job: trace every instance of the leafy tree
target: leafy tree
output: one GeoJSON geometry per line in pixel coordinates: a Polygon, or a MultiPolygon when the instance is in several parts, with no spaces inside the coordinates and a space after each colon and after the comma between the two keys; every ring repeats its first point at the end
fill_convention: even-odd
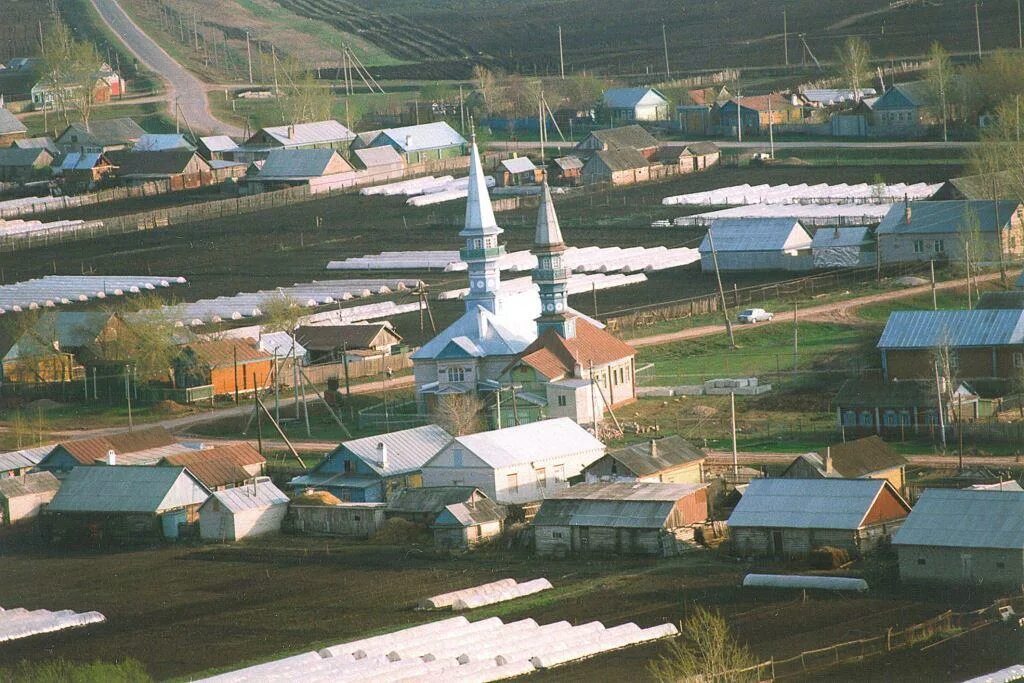
{"type": "Polygon", "coordinates": [[[842,82],[853,91],[858,100],[861,94],[861,89],[865,82],[869,81],[871,76],[870,62],[871,58],[869,45],[860,37],[850,37],[837,49],[836,60],[839,65],[839,76],[842,82]]]}
{"type": "Polygon", "coordinates": [[[119,333],[109,343],[110,360],[122,360],[134,366],[136,375],[144,380],[173,381],[173,363],[179,353],[177,321],[179,317],[170,308],[164,307],[158,298],[153,297],[148,305],[135,312],[120,315],[123,325],[119,333]]]}
{"type": "Polygon", "coordinates": [[[952,71],[949,55],[940,43],[934,42],[930,48],[926,82],[928,86],[928,105],[943,124],[943,137],[947,138],[947,128],[949,117],[948,101],[952,71]]]}
{"type": "Polygon", "coordinates": [[[279,331],[291,334],[299,324],[300,320],[305,314],[305,310],[299,301],[292,296],[270,296],[261,302],[259,307],[262,314],[263,328],[268,331],[279,331]]]}
{"type": "Polygon", "coordinates": [[[669,643],[665,654],[648,665],[649,672],[657,681],[668,682],[709,680],[714,681],[758,681],[755,671],[735,673],[739,670],[754,666],[756,662],[750,651],[736,641],[723,617],[702,608],[698,608],[683,625],[681,635],[669,643]]]}
{"type": "Polygon", "coordinates": [[[313,73],[309,70],[296,58],[290,56],[277,62],[278,86],[277,102],[281,113],[282,122],[287,125],[326,120],[331,117],[334,100],[330,88],[324,87],[318,82],[313,73]]]}

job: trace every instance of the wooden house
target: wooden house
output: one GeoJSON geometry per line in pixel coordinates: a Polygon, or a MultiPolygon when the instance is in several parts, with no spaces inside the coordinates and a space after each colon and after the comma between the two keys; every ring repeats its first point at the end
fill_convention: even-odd
{"type": "Polygon", "coordinates": [[[730,538],[736,553],[742,556],[770,556],[785,558],[805,556],[816,548],[829,546],[843,549],[854,555],[861,555],[889,538],[900,526],[910,511],[910,507],[889,482],[883,479],[779,479],[752,479],[728,520],[730,538]]]}
{"type": "Polygon", "coordinates": [[[343,442],[310,472],[292,479],[289,485],[298,490],[309,488],[328,491],[342,501],[363,502],[381,502],[391,500],[400,490],[422,486],[421,467],[451,441],[451,435],[437,424],[417,427],[343,442]]]}
{"type": "Polygon", "coordinates": [[[344,359],[348,355],[350,360],[391,355],[392,351],[403,340],[389,323],[365,323],[307,326],[301,326],[295,330],[295,339],[306,351],[305,364],[314,364],[332,362],[344,359]]]}
{"type": "MultiPolygon", "coordinates": [[[[837,424],[846,436],[872,433],[900,438],[906,435],[939,430],[939,401],[934,379],[926,380],[903,379],[887,382],[869,378],[845,380],[831,403],[837,417],[837,424]]],[[[957,409],[961,409],[964,419],[978,418],[980,411],[979,396],[966,384],[960,383],[952,394],[956,397],[956,404],[951,404],[948,396],[942,396],[944,418],[948,421],[952,419],[957,409]]]]}
{"type": "Polygon", "coordinates": [[[0,478],[0,525],[9,526],[35,518],[43,507],[55,497],[60,487],[60,482],[51,472],[37,472],[15,477],[0,478]]]}
{"type": "Polygon", "coordinates": [[[165,428],[157,426],[132,431],[60,442],[49,451],[36,465],[39,470],[62,473],[81,466],[90,466],[102,463],[110,465],[110,453],[113,452],[115,457],[171,446],[178,443],[165,428]]]}
{"type": "Polygon", "coordinates": [[[916,136],[922,132],[927,116],[927,104],[929,100],[929,85],[922,81],[894,85],[877,99],[872,106],[872,122],[873,132],[877,135],[885,135],[897,137],[916,136]]]}
{"type": "Polygon", "coordinates": [[[611,123],[618,123],[640,121],[663,121],[669,119],[669,101],[664,95],[654,88],[646,87],[635,87],[633,88],[612,88],[605,91],[602,95],[602,101],[606,119],[611,123]]]}
{"type": "Polygon", "coordinates": [[[651,440],[611,451],[583,469],[584,480],[588,483],[609,482],[630,482],[696,484],[705,482],[703,467],[706,458],[705,454],[677,434],[663,438],[651,440]]]}
{"type": "Polygon", "coordinates": [[[103,153],[129,149],[147,132],[132,119],[127,117],[91,120],[88,126],[81,122],[71,123],[55,140],[56,145],[64,152],[103,153]]]}
{"type": "Polygon", "coordinates": [[[245,148],[268,151],[274,149],[345,149],[355,137],[355,133],[336,120],[325,120],[323,121],[265,127],[256,132],[244,144],[245,148]]]}
{"type": "MultiPolygon", "coordinates": [[[[77,96],[84,86],[77,83],[55,83],[48,79],[38,81],[31,89],[30,95],[33,108],[37,109],[52,108],[61,104],[61,100],[66,100],[77,96]]],[[[93,103],[106,103],[117,97],[122,97],[127,91],[126,81],[108,64],[103,64],[91,75],[92,87],[91,99],[93,103]]]]}
{"type": "Polygon", "coordinates": [[[579,157],[586,157],[600,151],[610,151],[614,149],[623,149],[635,151],[649,160],[653,159],[659,144],[657,139],[641,126],[634,124],[620,127],[594,130],[590,133],[573,148],[579,157]]]}
{"type": "Polygon", "coordinates": [[[714,220],[699,247],[702,272],[714,272],[716,268],[721,271],[742,271],[765,270],[804,271],[811,268],[811,237],[798,220],[790,218],[724,218],[714,220]]]}
{"type": "Polygon", "coordinates": [[[48,311],[39,316],[16,337],[0,336],[0,379],[13,382],[59,382],[81,377],[85,367],[104,361],[124,360],[119,340],[128,330],[119,316],[101,311],[48,311]]]}
{"type": "Polygon", "coordinates": [[[198,510],[200,534],[204,540],[236,541],[279,532],[288,509],[289,498],[273,484],[269,477],[258,477],[251,484],[213,492],[198,510]]]}
{"type": "Polygon", "coordinates": [[[545,499],[532,522],[537,555],[562,556],[574,553],[613,553],[667,556],[677,553],[676,534],[681,528],[706,521],[708,517],[707,485],[654,483],[590,483],[573,486],[560,491],[545,499]]]}
{"type": "Polygon", "coordinates": [[[402,156],[407,164],[413,164],[431,160],[449,159],[464,156],[467,152],[467,141],[445,121],[401,127],[382,129],[367,143],[363,137],[357,137],[350,148],[354,151],[364,147],[390,146],[402,156]]]}
{"type": "Polygon", "coordinates": [[[173,372],[177,389],[201,386],[212,386],[215,395],[246,393],[262,388],[273,369],[273,356],[258,349],[254,340],[225,339],[196,342],[183,346],[173,363],[173,372]]]}
{"type": "Polygon", "coordinates": [[[0,105],[0,147],[6,147],[11,146],[16,140],[25,139],[28,135],[28,129],[16,116],[7,109],[0,105]]]}
{"type": "Polygon", "coordinates": [[[898,492],[903,493],[906,485],[905,471],[907,460],[895,451],[876,434],[866,437],[832,445],[815,453],[809,453],[798,456],[780,476],[784,478],[809,479],[834,478],[857,479],[855,478],[883,479],[889,482],[898,492]]]}
{"type": "Polygon", "coordinates": [[[45,509],[42,519],[43,535],[56,542],[92,545],[131,545],[162,540],[174,540],[191,532],[198,519],[198,509],[211,494],[186,468],[146,466],[104,466],[100,467],[74,467],[63,479],[59,492],[45,509]]]}
{"type": "Polygon", "coordinates": [[[322,148],[312,149],[298,149],[286,148],[271,150],[253,181],[264,189],[280,186],[291,186],[308,184],[311,180],[348,172],[354,169],[335,149],[322,148]]]}
{"type": "Polygon", "coordinates": [[[767,130],[769,125],[790,124],[803,122],[803,110],[790,99],[777,93],[765,95],[736,97],[720,104],[716,104],[711,114],[713,123],[720,134],[735,137],[737,133],[737,126],[742,126],[743,133],[755,135],[767,130]]]}
{"type": "Polygon", "coordinates": [[[165,149],[167,150],[116,152],[109,153],[108,157],[115,166],[115,177],[125,185],[134,186],[153,181],[167,181],[172,190],[194,189],[213,183],[212,169],[209,163],[195,151],[184,149],[165,149]]]}
{"type": "Polygon", "coordinates": [[[1016,200],[950,200],[946,201],[915,201],[893,204],[876,229],[879,257],[882,263],[945,261],[964,261],[967,249],[977,252],[970,255],[972,262],[998,261],[1001,249],[1003,258],[1013,260],[1024,256],[1024,224],[1021,203],[1016,200]]]}
{"type": "Polygon", "coordinates": [[[158,465],[185,467],[211,491],[218,491],[245,485],[264,474],[266,459],[251,444],[243,442],[218,446],[211,448],[185,451],[167,456],[159,461],[158,465]]]}
{"type": "Polygon", "coordinates": [[[0,181],[7,182],[24,183],[38,180],[49,179],[51,175],[50,166],[54,160],[53,155],[45,149],[41,148],[22,149],[17,147],[0,148],[0,181]]]}
{"type": "Polygon", "coordinates": [[[1024,581],[1024,491],[929,489],[924,492],[893,539],[893,546],[898,558],[900,577],[903,582],[922,582],[974,586],[979,585],[1017,589],[1024,581]]]}

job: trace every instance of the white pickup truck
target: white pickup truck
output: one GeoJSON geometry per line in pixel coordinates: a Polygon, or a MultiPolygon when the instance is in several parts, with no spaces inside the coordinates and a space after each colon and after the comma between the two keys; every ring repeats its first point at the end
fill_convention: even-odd
{"type": "Polygon", "coordinates": [[[739,313],[737,318],[740,323],[748,323],[752,324],[764,321],[771,321],[773,318],[773,313],[765,311],[764,309],[758,308],[754,308],[750,309],[747,309],[739,313]]]}

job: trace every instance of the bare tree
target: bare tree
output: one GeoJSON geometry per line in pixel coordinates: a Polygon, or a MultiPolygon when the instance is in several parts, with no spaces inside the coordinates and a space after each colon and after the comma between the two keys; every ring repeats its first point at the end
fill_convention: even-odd
{"type": "Polygon", "coordinates": [[[282,295],[268,297],[261,302],[259,307],[262,314],[262,326],[265,330],[285,332],[291,335],[298,326],[302,317],[306,314],[305,309],[298,300],[289,296],[282,295]]]}
{"type": "Polygon", "coordinates": [[[950,95],[950,87],[952,71],[949,55],[940,43],[934,42],[930,48],[926,82],[928,86],[928,106],[935,114],[937,119],[942,122],[944,139],[948,138],[947,131],[949,116],[948,100],[950,95]]]}
{"type": "Polygon", "coordinates": [[[76,110],[88,130],[96,95],[101,59],[94,45],[90,42],[75,40],[66,25],[58,18],[44,41],[43,81],[48,89],[44,96],[44,107],[50,104],[63,116],[66,124],[70,124],[71,114],[76,110]]]}
{"type": "Polygon", "coordinates": [[[668,644],[666,654],[648,664],[649,673],[658,681],[675,683],[688,680],[701,681],[705,680],[737,682],[759,680],[755,671],[740,671],[754,666],[756,662],[750,651],[736,641],[724,618],[703,608],[697,608],[684,624],[681,635],[668,644]]]}
{"type": "Polygon", "coordinates": [[[475,394],[463,393],[457,394],[438,395],[434,408],[431,415],[434,423],[440,426],[454,436],[461,436],[481,431],[483,427],[483,412],[486,404],[475,394]]]}
{"type": "Polygon", "coordinates": [[[280,91],[277,96],[277,102],[281,111],[282,123],[289,125],[325,120],[331,118],[334,99],[329,88],[322,87],[309,69],[297,59],[291,56],[279,61],[277,67],[280,91]]]}
{"type": "Polygon", "coordinates": [[[173,308],[164,306],[157,296],[132,302],[142,306],[140,310],[118,314],[119,325],[115,326],[115,331],[109,338],[98,340],[109,360],[128,363],[134,366],[136,376],[145,381],[153,380],[174,382],[174,362],[180,351],[176,322],[180,316],[175,313],[173,308]]]}
{"type": "Polygon", "coordinates": [[[852,90],[856,99],[860,99],[862,85],[871,78],[870,62],[871,58],[869,45],[860,37],[850,37],[837,49],[836,60],[839,65],[839,76],[842,82],[852,90]]]}

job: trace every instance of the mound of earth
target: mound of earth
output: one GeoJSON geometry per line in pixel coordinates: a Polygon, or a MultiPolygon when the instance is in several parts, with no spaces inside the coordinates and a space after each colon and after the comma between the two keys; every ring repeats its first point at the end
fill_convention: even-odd
{"type": "Polygon", "coordinates": [[[924,285],[929,283],[929,280],[914,276],[904,276],[895,279],[894,282],[901,286],[907,286],[907,287],[924,285]]]}
{"type": "Polygon", "coordinates": [[[190,406],[183,405],[172,400],[164,400],[154,404],[154,411],[164,414],[180,414],[193,412],[193,410],[190,406]]]}

